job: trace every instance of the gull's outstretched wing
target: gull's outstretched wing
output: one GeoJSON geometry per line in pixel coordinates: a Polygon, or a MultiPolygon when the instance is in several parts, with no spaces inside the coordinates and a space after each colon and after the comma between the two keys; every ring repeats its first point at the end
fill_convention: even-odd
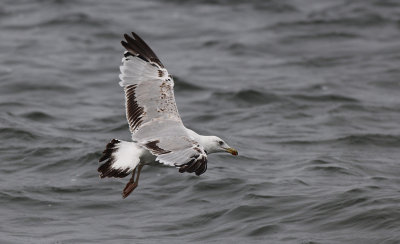
{"type": "Polygon", "coordinates": [[[196,141],[188,135],[179,115],[175,100],[173,88],[174,82],[172,78],[159,59],[147,44],[136,34],[132,32],[132,37],[126,34],[124,36],[126,41],[121,42],[126,49],[120,70],[120,85],[124,88],[126,101],[126,114],[133,140],[149,150],[153,154],[157,156],[156,160],[165,164],[180,167],[179,172],[194,172],[199,175],[205,172],[207,168],[207,156],[202,146],[196,141]]]}

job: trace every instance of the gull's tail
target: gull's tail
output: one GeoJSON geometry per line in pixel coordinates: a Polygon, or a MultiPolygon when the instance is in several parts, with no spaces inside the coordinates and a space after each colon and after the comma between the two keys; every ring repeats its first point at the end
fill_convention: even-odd
{"type": "Polygon", "coordinates": [[[140,157],[143,151],[144,150],[139,147],[133,142],[129,142],[113,139],[107,144],[102,156],[98,161],[103,163],[98,169],[101,178],[110,177],[116,177],[121,178],[126,176],[130,174],[136,167],[140,161],[140,157]]]}

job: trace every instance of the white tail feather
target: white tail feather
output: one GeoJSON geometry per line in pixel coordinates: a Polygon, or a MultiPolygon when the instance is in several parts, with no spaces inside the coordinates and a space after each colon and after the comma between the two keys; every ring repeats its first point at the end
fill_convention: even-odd
{"type": "Polygon", "coordinates": [[[129,142],[113,139],[107,146],[103,153],[103,156],[100,158],[99,162],[105,161],[98,169],[101,178],[108,177],[117,177],[121,178],[126,176],[130,174],[136,167],[140,162],[140,157],[143,153],[144,150],[133,142],[129,142]]]}

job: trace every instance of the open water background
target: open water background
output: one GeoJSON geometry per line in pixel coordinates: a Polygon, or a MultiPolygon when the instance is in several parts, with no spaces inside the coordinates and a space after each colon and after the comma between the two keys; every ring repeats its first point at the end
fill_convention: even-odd
{"type": "Polygon", "coordinates": [[[162,1],[28,0],[2,0],[0,7],[0,243],[311,243],[400,243],[400,1],[391,0],[344,0],[332,1],[310,0],[229,1],[221,0],[187,1],[180,0],[162,1]],[[175,78],[176,98],[183,121],[187,126],[204,134],[216,134],[239,150],[239,157],[221,154],[210,156],[208,171],[200,177],[188,174],[179,174],[176,169],[161,166],[144,168],[139,187],[124,201],[120,195],[127,179],[98,179],[97,160],[108,141],[113,138],[129,140],[130,136],[125,118],[123,93],[118,84],[119,67],[123,49],[119,42],[124,32],[136,31],[149,43],[175,78]]]}

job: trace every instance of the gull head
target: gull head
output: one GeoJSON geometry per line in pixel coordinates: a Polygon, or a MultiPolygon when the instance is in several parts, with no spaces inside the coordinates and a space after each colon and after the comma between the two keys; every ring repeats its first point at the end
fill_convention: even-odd
{"type": "Polygon", "coordinates": [[[210,153],[223,152],[227,152],[233,155],[238,155],[238,151],[235,149],[231,147],[224,141],[220,138],[216,136],[207,136],[203,142],[203,146],[209,155],[210,153]]]}

